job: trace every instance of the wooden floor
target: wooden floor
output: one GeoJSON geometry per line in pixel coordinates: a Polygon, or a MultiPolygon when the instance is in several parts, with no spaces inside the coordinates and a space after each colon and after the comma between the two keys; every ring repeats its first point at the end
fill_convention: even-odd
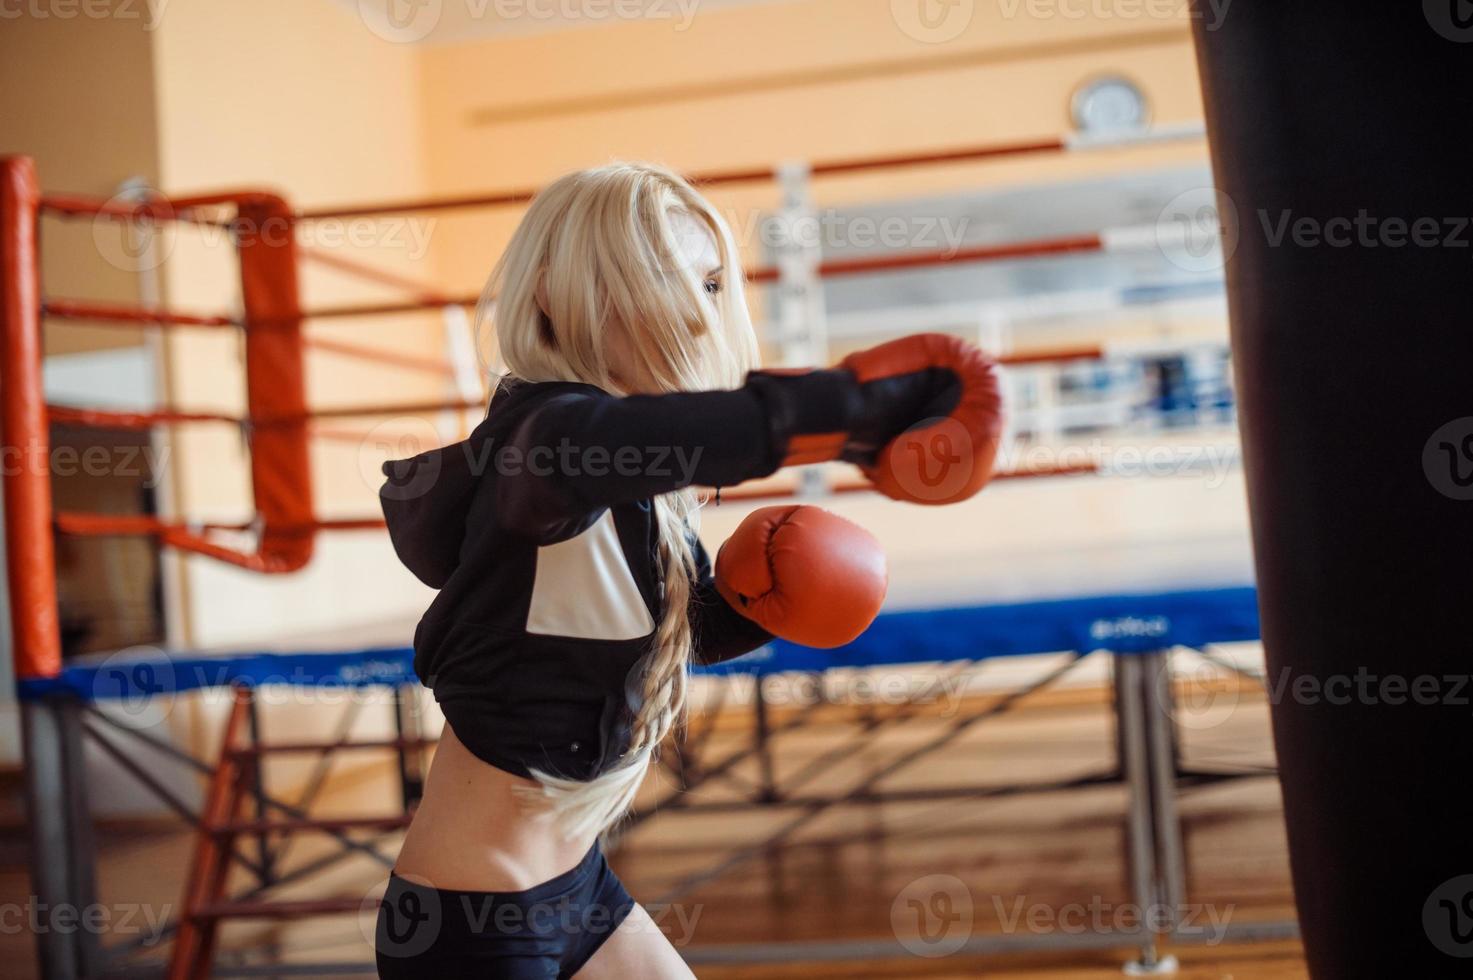
{"type": "MultiPolygon", "coordinates": [[[[771,967],[705,968],[698,971],[703,980],[787,980],[794,977],[817,978],[845,977],[855,980],[891,980],[895,978],[923,977],[929,980],[972,980],[982,976],[994,980],[1119,980],[1123,976],[1121,955],[1072,953],[1063,955],[931,960],[913,959],[864,963],[781,965],[771,967]]],[[[1181,980],[1300,980],[1307,977],[1300,945],[1293,942],[1228,945],[1209,950],[1192,947],[1175,948],[1181,966],[1174,976],[1181,980]]]]}
{"type": "MultiPolygon", "coordinates": [[[[896,939],[906,899],[940,887],[966,916],[966,936],[1040,935],[1076,930],[1076,922],[1132,925],[1124,860],[1124,791],[1115,785],[1070,791],[847,806],[825,813],[786,842],[697,887],[660,918],[672,939],[691,948],[785,940],[896,939]]],[[[1188,900],[1202,924],[1286,921],[1293,913],[1277,782],[1261,775],[1183,791],[1180,802],[1186,825],[1188,900]]],[[[1113,738],[1106,698],[1097,690],[1048,696],[983,724],[938,755],[885,783],[888,788],[987,787],[1070,778],[1110,768],[1113,738]]],[[[611,859],[633,894],[648,905],[686,878],[764,839],[794,814],[793,809],[719,813],[666,812],[629,833],[611,859]]],[[[1119,948],[1085,952],[928,956],[755,966],[702,965],[696,971],[707,980],[846,977],[1114,978],[1130,956],[1134,933],[1122,936],[1119,948]]],[[[102,828],[99,884],[102,901],[113,907],[137,902],[157,912],[176,903],[190,838],[172,827],[102,828]]],[[[232,925],[224,931],[224,959],[241,963],[371,961],[371,922],[364,916],[312,921],[232,925]],[[235,952],[264,944],[273,952],[235,952]]],[[[1188,764],[1253,773],[1273,763],[1262,697],[1244,695],[1220,720],[1183,729],[1183,758],[1188,764]]],[[[1292,940],[1264,943],[1194,943],[1173,948],[1185,979],[1306,977],[1301,951],[1292,940]]],[[[822,766],[809,790],[839,790],[945,728],[952,718],[939,711],[876,739],[842,763],[822,766]]],[[[852,711],[835,711],[815,730],[783,737],[778,774],[789,774],[858,737],[852,711]]],[[[394,788],[386,768],[343,770],[325,811],[384,812],[394,788]]],[[[372,862],[352,858],[310,884],[284,891],[281,897],[372,896],[384,876],[372,862]]],[[[0,904],[14,909],[26,896],[24,834],[12,819],[0,845],[0,904]]],[[[0,928],[6,977],[34,976],[30,935],[0,928]]],[[[709,746],[717,756],[750,740],[743,715],[724,718],[709,746]]],[[[736,789],[709,785],[694,795],[702,801],[732,799],[736,789]]],[[[302,838],[293,861],[325,852],[327,843],[302,838]]],[[[735,771],[750,783],[758,774],[750,766],[735,771]]],[[[162,949],[139,960],[157,962],[162,949]]]]}

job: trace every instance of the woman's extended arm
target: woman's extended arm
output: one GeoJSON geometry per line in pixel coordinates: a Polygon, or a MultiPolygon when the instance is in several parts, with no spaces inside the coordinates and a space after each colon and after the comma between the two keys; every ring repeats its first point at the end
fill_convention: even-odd
{"type": "Polygon", "coordinates": [[[590,388],[562,392],[541,402],[513,431],[507,443],[493,452],[497,475],[497,511],[502,524],[539,538],[557,537],[559,530],[603,508],[696,485],[723,487],[770,474],[790,459],[793,446],[807,435],[843,439],[863,401],[853,375],[846,371],[826,370],[788,376],[755,374],[738,390],[618,397],[590,388]]]}

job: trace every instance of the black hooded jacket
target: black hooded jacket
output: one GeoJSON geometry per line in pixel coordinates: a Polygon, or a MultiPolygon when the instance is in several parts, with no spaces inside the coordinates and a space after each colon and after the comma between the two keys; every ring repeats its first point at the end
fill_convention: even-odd
{"type": "MultiPolygon", "coordinates": [[[[381,500],[396,554],[417,577],[440,592],[415,630],[415,671],[432,690],[456,736],[482,761],[524,777],[534,770],[584,780],[605,771],[628,747],[630,670],[651,647],[662,612],[662,575],[651,497],[692,484],[719,487],[770,474],[782,463],[793,435],[841,431],[854,404],[854,379],[845,373],[824,371],[797,378],[752,375],[743,389],[619,398],[582,383],[502,381],[486,418],[464,442],[385,465],[381,500]]],[[[696,541],[697,570],[690,607],[696,662],[711,663],[742,655],[772,638],[729,606],[714,588],[708,556],[696,541]]]]}

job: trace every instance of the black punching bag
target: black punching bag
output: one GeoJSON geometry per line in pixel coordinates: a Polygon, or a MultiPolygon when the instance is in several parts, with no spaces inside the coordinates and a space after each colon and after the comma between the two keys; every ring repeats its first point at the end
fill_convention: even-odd
{"type": "Polygon", "coordinates": [[[1323,4],[1280,0],[1194,4],[1196,37],[1213,161],[1230,251],[1227,273],[1263,628],[1297,903],[1312,976],[1324,979],[1473,977],[1473,656],[1473,228],[1473,137],[1473,5],[1464,0],[1323,4]]]}

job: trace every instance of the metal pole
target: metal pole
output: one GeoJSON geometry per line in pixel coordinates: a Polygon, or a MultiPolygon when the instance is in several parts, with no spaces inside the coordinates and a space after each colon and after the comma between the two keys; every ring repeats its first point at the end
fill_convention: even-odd
{"type": "MultiPolygon", "coordinates": [[[[256,821],[261,822],[266,821],[268,804],[264,781],[262,753],[254,753],[246,764],[251,776],[252,804],[256,821]]],[[[269,834],[263,831],[256,836],[259,867],[259,880],[262,885],[268,885],[274,877],[275,855],[272,848],[269,834]]],[[[250,744],[254,746],[261,744],[261,720],[258,701],[251,697],[247,707],[247,730],[250,744]]]]}
{"type": "MultiPolygon", "coordinates": [[[[1142,699],[1139,681],[1140,664],[1136,656],[1116,653],[1114,658],[1123,770],[1128,792],[1128,854],[1131,896],[1143,916],[1155,899],[1155,849],[1153,840],[1147,742],[1142,715],[1142,699]]],[[[1143,930],[1139,960],[1127,965],[1127,972],[1149,972],[1155,970],[1159,961],[1155,935],[1148,930],[1143,930]]]]}
{"type": "Polygon", "coordinates": [[[219,899],[235,842],[232,836],[218,836],[213,830],[237,818],[242,788],[240,757],[235,752],[251,698],[251,691],[236,687],[226,722],[217,764],[209,783],[201,814],[202,830],[198,833],[183,891],[179,924],[167,973],[169,980],[186,980],[207,975],[211,963],[218,920],[200,915],[206,908],[219,899]]]}
{"type": "Polygon", "coordinates": [[[393,688],[393,707],[396,732],[399,742],[397,753],[402,809],[406,813],[420,801],[424,789],[424,751],[421,737],[422,727],[418,709],[417,694],[411,686],[399,685],[393,688]]]}
{"type": "Polygon", "coordinates": [[[1164,933],[1171,934],[1182,890],[1180,839],[1174,804],[1174,768],[1168,738],[1163,746],[1160,702],[1155,688],[1163,657],[1158,653],[1114,655],[1123,769],[1128,788],[1131,885],[1142,932],[1140,959],[1125,964],[1124,973],[1134,976],[1175,974],[1179,963],[1173,955],[1160,955],[1160,936],[1152,926],[1154,909],[1162,905],[1174,911],[1164,933]]]}
{"type": "MultiPolygon", "coordinates": [[[[61,772],[68,809],[66,823],[68,882],[69,901],[83,914],[96,906],[96,856],[92,817],[88,806],[86,790],[87,771],[84,752],[81,704],[70,698],[55,701],[63,764],[61,772]]],[[[100,935],[84,924],[73,933],[84,977],[102,976],[103,959],[100,935]]]]}
{"type": "Polygon", "coordinates": [[[30,835],[32,900],[43,924],[35,933],[42,978],[46,980],[75,980],[84,976],[80,949],[71,936],[46,924],[53,911],[70,906],[75,879],[70,864],[72,857],[71,835],[73,806],[68,794],[72,788],[65,772],[67,756],[60,705],[54,700],[23,701],[21,715],[26,762],[28,817],[30,835]]]}
{"type": "Polygon", "coordinates": [[[1181,822],[1176,803],[1177,742],[1174,724],[1172,679],[1169,650],[1143,655],[1143,693],[1146,700],[1146,721],[1151,770],[1152,801],[1159,867],[1160,898],[1170,911],[1170,929],[1174,931],[1185,900],[1185,862],[1181,822]]]}
{"type": "Polygon", "coordinates": [[[754,676],[754,717],[755,727],[754,734],[755,742],[754,747],[759,765],[760,777],[759,802],[770,803],[778,798],[770,741],[771,732],[764,689],[764,677],[759,674],[754,676]]]}

